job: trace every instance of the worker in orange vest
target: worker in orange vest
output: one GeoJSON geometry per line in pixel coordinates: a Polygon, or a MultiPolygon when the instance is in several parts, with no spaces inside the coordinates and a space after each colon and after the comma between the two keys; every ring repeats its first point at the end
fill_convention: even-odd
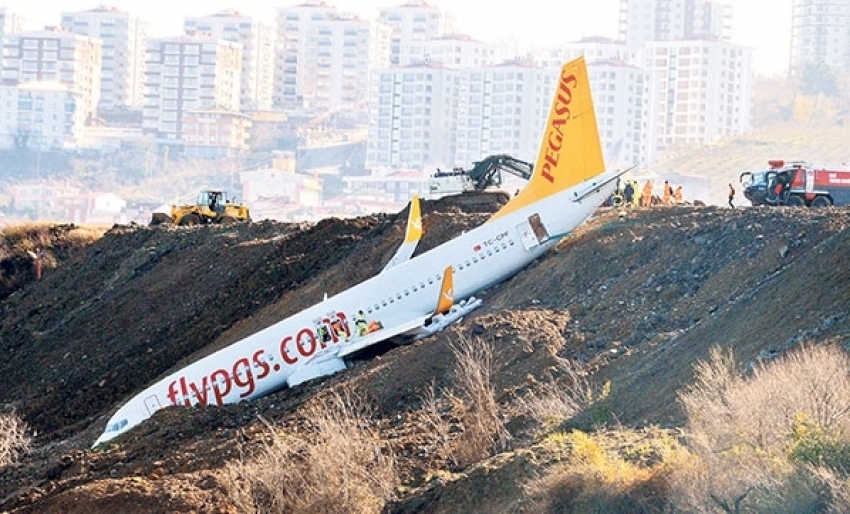
{"type": "Polygon", "coordinates": [[[669,205],[671,202],[671,197],[672,189],[667,180],[665,180],[663,185],[662,200],[663,205],[669,205]]]}
{"type": "Polygon", "coordinates": [[[641,204],[643,206],[651,206],[652,193],[653,189],[653,184],[651,180],[647,180],[644,186],[642,191],[641,204]]]}

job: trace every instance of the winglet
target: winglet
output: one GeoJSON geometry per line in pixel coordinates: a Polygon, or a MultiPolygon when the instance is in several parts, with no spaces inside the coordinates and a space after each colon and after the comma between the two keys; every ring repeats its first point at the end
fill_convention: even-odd
{"type": "Polygon", "coordinates": [[[604,172],[605,168],[585,59],[581,57],[565,64],[562,68],[540,149],[531,179],[524,189],[489,220],[493,220],[532,204],[542,199],[572,187],[604,172]]]}
{"type": "Polygon", "coordinates": [[[443,314],[449,311],[454,303],[453,278],[453,269],[450,264],[445,270],[441,287],[440,293],[434,315],[443,314]]]}
{"type": "Polygon", "coordinates": [[[422,236],[423,231],[422,226],[420,201],[418,195],[414,195],[411,200],[406,230],[405,239],[389,262],[387,263],[382,272],[406,261],[412,256],[422,236]]]}

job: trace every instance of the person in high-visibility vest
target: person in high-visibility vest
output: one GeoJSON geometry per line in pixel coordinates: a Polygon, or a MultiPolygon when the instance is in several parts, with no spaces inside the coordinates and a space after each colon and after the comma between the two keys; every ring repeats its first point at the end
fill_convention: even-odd
{"type": "Polygon", "coordinates": [[[643,188],[642,192],[641,205],[647,207],[651,205],[653,188],[653,184],[651,180],[647,180],[643,188]]]}
{"type": "Polygon", "coordinates": [[[669,205],[671,201],[671,197],[672,189],[667,180],[665,180],[663,185],[662,200],[663,205],[669,205]]]}
{"type": "Polygon", "coordinates": [[[364,312],[361,310],[355,315],[354,320],[355,326],[357,330],[358,335],[363,336],[368,332],[368,324],[364,312]]]}

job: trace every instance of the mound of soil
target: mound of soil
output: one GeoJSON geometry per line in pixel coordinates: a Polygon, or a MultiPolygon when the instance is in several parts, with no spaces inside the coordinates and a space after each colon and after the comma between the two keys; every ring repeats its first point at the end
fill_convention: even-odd
{"type": "MultiPolygon", "coordinates": [[[[625,425],[674,427],[682,422],[675,392],[690,381],[693,364],[716,345],[731,346],[743,362],[769,358],[807,341],[847,340],[850,281],[848,209],[729,209],[683,206],[627,210],[601,209],[595,218],[517,276],[481,294],[486,305],[443,333],[358,362],[351,370],[258,400],[224,407],[165,409],[106,448],[89,450],[110,415],[123,401],[162,376],[379,272],[403,237],[406,214],[325,220],[314,225],[267,222],[221,226],[171,227],[115,226],[96,241],[55,258],[39,282],[30,277],[0,302],[0,402],[19,413],[37,435],[34,452],[0,471],[0,512],[235,512],[221,486],[221,467],[239,456],[244,443],[262,440],[266,422],[297,431],[300,409],[315,396],[340,388],[354,388],[371,398],[382,436],[398,449],[400,472],[407,492],[388,509],[399,512],[455,512],[481,509],[481,498],[510,505],[523,494],[516,485],[533,473],[528,420],[511,420],[511,452],[488,464],[500,470],[484,473],[480,467],[457,469],[438,449],[418,409],[428,387],[450,387],[454,345],[460,337],[483,337],[494,349],[493,384],[505,413],[556,370],[558,357],[576,361],[597,381],[611,381],[611,404],[617,419],[625,425]],[[430,471],[444,469],[464,474],[451,484],[427,480],[430,471]]],[[[461,205],[449,198],[423,204],[424,237],[419,254],[485,221],[499,204],[461,205]]],[[[30,272],[22,260],[17,273],[30,272]]]]}

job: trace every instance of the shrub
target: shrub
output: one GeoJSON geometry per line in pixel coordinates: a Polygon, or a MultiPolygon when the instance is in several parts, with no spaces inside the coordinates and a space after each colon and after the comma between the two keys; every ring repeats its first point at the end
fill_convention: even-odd
{"type": "Polygon", "coordinates": [[[332,393],[305,414],[304,424],[310,428],[307,440],[273,430],[267,444],[257,454],[230,465],[226,471],[229,492],[234,505],[240,512],[337,513],[373,513],[380,512],[392,494],[398,482],[394,455],[370,424],[371,410],[362,400],[351,394],[332,393]]]}
{"type": "Polygon", "coordinates": [[[841,431],[834,429],[830,430],[820,426],[812,421],[804,414],[799,413],[791,431],[791,443],[788,449],[789,456],[795,461],[817,467],[823,466],[831,469],[841,475],[846,476],[850,471],[850,439],[841,431]]]}
{"type": "Polygon", "coordinates": [[[455,358],[455,367],[452,374],[455,392],[447,393],[456,415],[461,421],[464,430],[453,446],[452,457],[461,468],[478,461],[506,448],[511,437],[504,424],[500,406],[496,400],[491,379],[492,371],[493,350],[489,343],[480,338],[469,339],[461,336],[451,348],[455,358]]]}
{"type": "Polygon", "coordinates": [[[610,403],[611,383],[607,382],[600,387],[593,384],[579,366],[568,360],[556,357],[557,365],[553,373],[534,390],[521,400],[520,405],[527,414],[542,425],[544,430],[554,428],[592,430],[606,426],[614,417],[610,403]]]}
{"type": "Polygon", "coordinates": [[[635,436],[629,431],[603,432],[591,435],[578,430],[574,430],[557,438],[569,448],[569,457],[549,469],[542,477],[529,483],[526,489],[534,505],[533,512],[574,513],[578,514],[619,512],[640,513],[661,513],[665,511],[669,470],[668,460],[679,451],[674,441],[665,437],[653,438],[648,444],[656,448],[651,453],[664,455],[662,459],[657,459],[633,461],[624,457],[621,452],[631,453],[633,448],[623,447],[612,450],[606,449],[599,441],[607,438],[614,440],[635,436]]]}
{"type": "Polygon", "coordinates": [[[27,426],[16,413],[0,413],[0,468],[16,462],[19,457],[29,452],[31,448],[32,439],[27,433],[27,426]]]}
{"type": "Polygon", "coordinates": [[[822,508],[824,499],[812,476],[804,464],[832,459],[844,462],[845,457],[839,452],[848,444],[841,434],[847,433],[850,404],[850,360],[845,352],[837,345],[822,345],[802,348],[774,361],[756,366],[751,375],[745,375],[736,363],[730,350],[711,349],[709,361],[696,363],[694,383],[680,391],[679,398],[687,416],[686,436],[694,458],[677,469],[672,479],[673,500],[678,507],[697,512],[776,512],[812,512],[822,508]],[[811,424],[801,424],[800,419],[810,420],[811,424]]]}

